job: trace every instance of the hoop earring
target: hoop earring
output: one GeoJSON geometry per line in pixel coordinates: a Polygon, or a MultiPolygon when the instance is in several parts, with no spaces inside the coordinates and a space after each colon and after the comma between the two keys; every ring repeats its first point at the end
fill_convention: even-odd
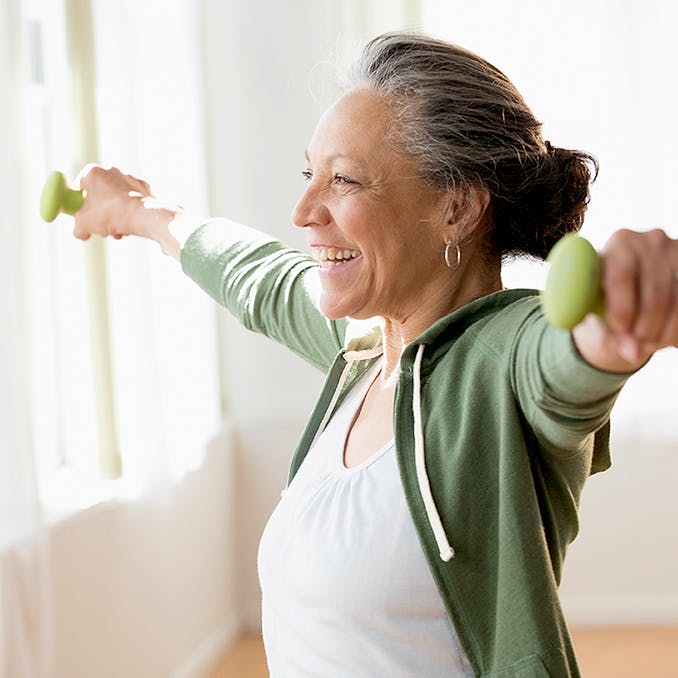
{"type": "Polygon", "coordinates": [[[461,262],[461,251],[459,245],[455,244],[454,246],[456,250],[456,261],[453,265],[450,261],[450,248],[452,245],[452,241],[447,241],[444,256],[447,267],[453,270],[457,270],[460,266],[461,262]]]}

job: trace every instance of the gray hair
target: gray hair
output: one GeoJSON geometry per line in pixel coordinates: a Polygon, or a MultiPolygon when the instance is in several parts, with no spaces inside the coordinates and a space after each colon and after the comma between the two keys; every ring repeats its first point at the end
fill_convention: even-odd
{"type": "Polygon", "coordinates": [[[541,125],[515,87],[503,73],[479,56],[455,45],[416,33],[387,33],[369,41],[350,74],[350,84],[355,87],[368,86],[385,98],[392,107],[395,122],[389,138],[415,160],[429,186],[463,196],[474,185],[484,187],[490,194],[494,225],[491,241],[494,249],[504,256],[521,254],[543,258],[562,235],[580,229],[589,197],[589,185],[598,168],[596,160],[587,153],[552,147],[541,135],[541,125]]]}

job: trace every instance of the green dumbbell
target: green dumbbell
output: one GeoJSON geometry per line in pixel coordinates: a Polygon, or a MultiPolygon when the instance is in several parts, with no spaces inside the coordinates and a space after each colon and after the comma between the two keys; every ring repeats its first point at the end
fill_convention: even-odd
{"type": "Polygon", "coordinates": [[[604,318],[604,299],[602,287],[602,261],[593,246],[584,238],[570,234],[558,241],[549,254],[547,260],[551,265],[544,290],[541,296],[542,306],[546,317],[552,325],[564,329],[571,329],[584,319],[587,314],[595,313],[604,318]]]}
{"type": "Polygon", "coordinates": [[[62,212],[73,216],[82,206],[84,201],[82,191],[69,188],[63,173],[56,171],[50,174],[45,183],[42,192],[40,202],[40,215],[45,221],[50,222],[54,221],[58,215],[62,212]]]}

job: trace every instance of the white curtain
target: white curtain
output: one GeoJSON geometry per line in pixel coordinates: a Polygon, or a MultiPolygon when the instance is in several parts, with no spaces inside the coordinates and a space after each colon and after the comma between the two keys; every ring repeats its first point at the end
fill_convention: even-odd
{"type": "MultiPolygon", "coordinates": [[[[177,262],[162,255],[157,245],[131,238],[108,243],[114,361],[123,464],[136,489],[176,480],[201,463],[205,447],[218,428],[220,415],[215,304],[182,274],[177,262]]],[[[158,198],[180,203],[188,213],[200,216],[208,213],[203,121],[201,55],[199,37],[199,14],[192,0],[147,0],[142,3],[126,0],[114,3],[100,0],[94,2],[94,36],[97,53],[97,112],[101,161],[124,169],[149,181],[158,198]]]]}
{"type": "MultiPolygon", "coordinates": [[[[52,512],[71,512],[111,496],[139,497],[174,482],[201,463],[207,442],[219,429],[219,391],[214,306],[153,243],[134,238],[104,242],[107,271],[103,296],[96,302],[106,306],[110,329],[111,389],[114,403],[112,422],[122,458],[123,476],[119,483],[98,482],[96,400],[101,385],[94,356],[102,330],[91,332],[92,303],[86,266],[89,245],[71,238],[72,219],[62,215],[51,225],[32,223],[31,257],[40,279],[29,281],[34,333],[47,338],[47,348],[37,346],[32,358],[44,367],[46,388],[36,394],[40,405],[35,412],[43,496],[52,512]]],[[[178,201],[198,216],[207,212],[197,11],[190,0],[150,1],[142,3],[69,0],[70,20],[64,14],[62,1],[45,0],[40,13],[45,82],[33,103],[31,122],[37,129],[27,146],[32,165],[29,204],[37,205],[41,181],[48,171],[61,169],[72,179],[85,161],[101,162],[148,179],[158,196],[178,201]],[[87,126],[99,156],[84,157],[72,105],[74,98],[64,46],[69,29],[78,31],[77,45],[87,44],[79,33],[91,30],[94,49],[94,81],[88,85],[93,100],[87,126]],[[74,15],[78,21],[89,4],[92,19],[74,27],[68,23],[74,15]]],[[[91,57],[75,53],[70,56],[78,63],[91,57]]]]}
{"type": "Polygon", "coordinates": [[[361,0],[343,0],[345,1],[328,4],[329,21],[336,32],[335,51],[332,67],[341,69],[349,67],[367,41],[386,31],[421,30],[421,0],[372,0],[368,2],[361,0]]]}
{"type": "Polygon", "coordinates": [[[24,125],[26,96],[25,75],[27,65],[23,39],[24,25],[20,4],[12,0],[6,0],[0,6],[0,89],[4,94],[0,114],[0,180],[3,198],[0,203],[0,315],[2,326],[0,333],[0,678],[44,678],[50,675],[51,633],[49,578],[49,553],[37,488],[33,437],[31,429],[29,376],[32,370],[27,351],[29,332],[24,281],[28,266],[25,234],[27,230],[25,139],[28,132],[24,125]]]}
{"type": "MultiPolygon", "coordinates": [[[[38,198],[47,170],[62,170],[72,177],[79,132],[72,116],[72,90],[66,56],[67,21],[62,0],[4,0],[0,4],[0,149],[0,489],[0,678],[49,678],[53,662],[49,531],[53,520],[111,497],[147,497],[160,486],[165,491],[202,462],[207,443],[220,426],[219,394],[214,305],[156,245],[136,239],[106,243],[109,276],[106,296],[110,315],[116,424],[123,460],[123,480],[102,482],[97,475],[95,392],[85,268],[86,245],[71,237],[72,220],[66,216],[47,226],[37,216],[38,198]]],[[[203,149],[199,16],[192,0],[127,2],[92,2],[96,61],[97,141],[102,155],[88,159],[115,165],[149,179],[159,195],[177,200],[197,216],[206,213],[205,164],[203,149]]]]}

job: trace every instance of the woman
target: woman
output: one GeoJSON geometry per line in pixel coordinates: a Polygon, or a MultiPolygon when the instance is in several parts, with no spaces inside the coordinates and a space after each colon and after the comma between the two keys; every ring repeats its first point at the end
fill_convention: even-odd
{"type": "Polygon", "coordinates": [[[181,220],[174,211],[154,206],[148,184],[114,170],[92,169],[81,179],[88,198],[76,218],[75,236],[136,234],[156,240],[212,296],[238,316],[245,326],[278,340],[329,375],[292,461],[288,487],[263,534],[259,556],[265,644],[272,676],[573,676],[579,673],[556,593],[565,553],[577,530],[577,505],[586,477],[609,466],[609,412],[625,380],[661,347],[678,344],[678,243],[661,232],[614,234],[603,252],[607,323],[591,316],[569,333],[547,326],[533,291],[502,289],[501,262],[506,255],[544,256],[561,235],[580,229],[587,201],[592,157],[555,147],[542,139],[539,124],[507,77],[480,58],[454,46],[419,35],[389,33],[368,43],[358,63],[352,87],[321,118],[306,153],[308,187],[293,211],[294,224],[306,230],[314,260],[252,229],[215,219],[195,230],[183,245],[172,231],[181,220]],[[370,330],[355,320],[379,319],[370,330]]]}

